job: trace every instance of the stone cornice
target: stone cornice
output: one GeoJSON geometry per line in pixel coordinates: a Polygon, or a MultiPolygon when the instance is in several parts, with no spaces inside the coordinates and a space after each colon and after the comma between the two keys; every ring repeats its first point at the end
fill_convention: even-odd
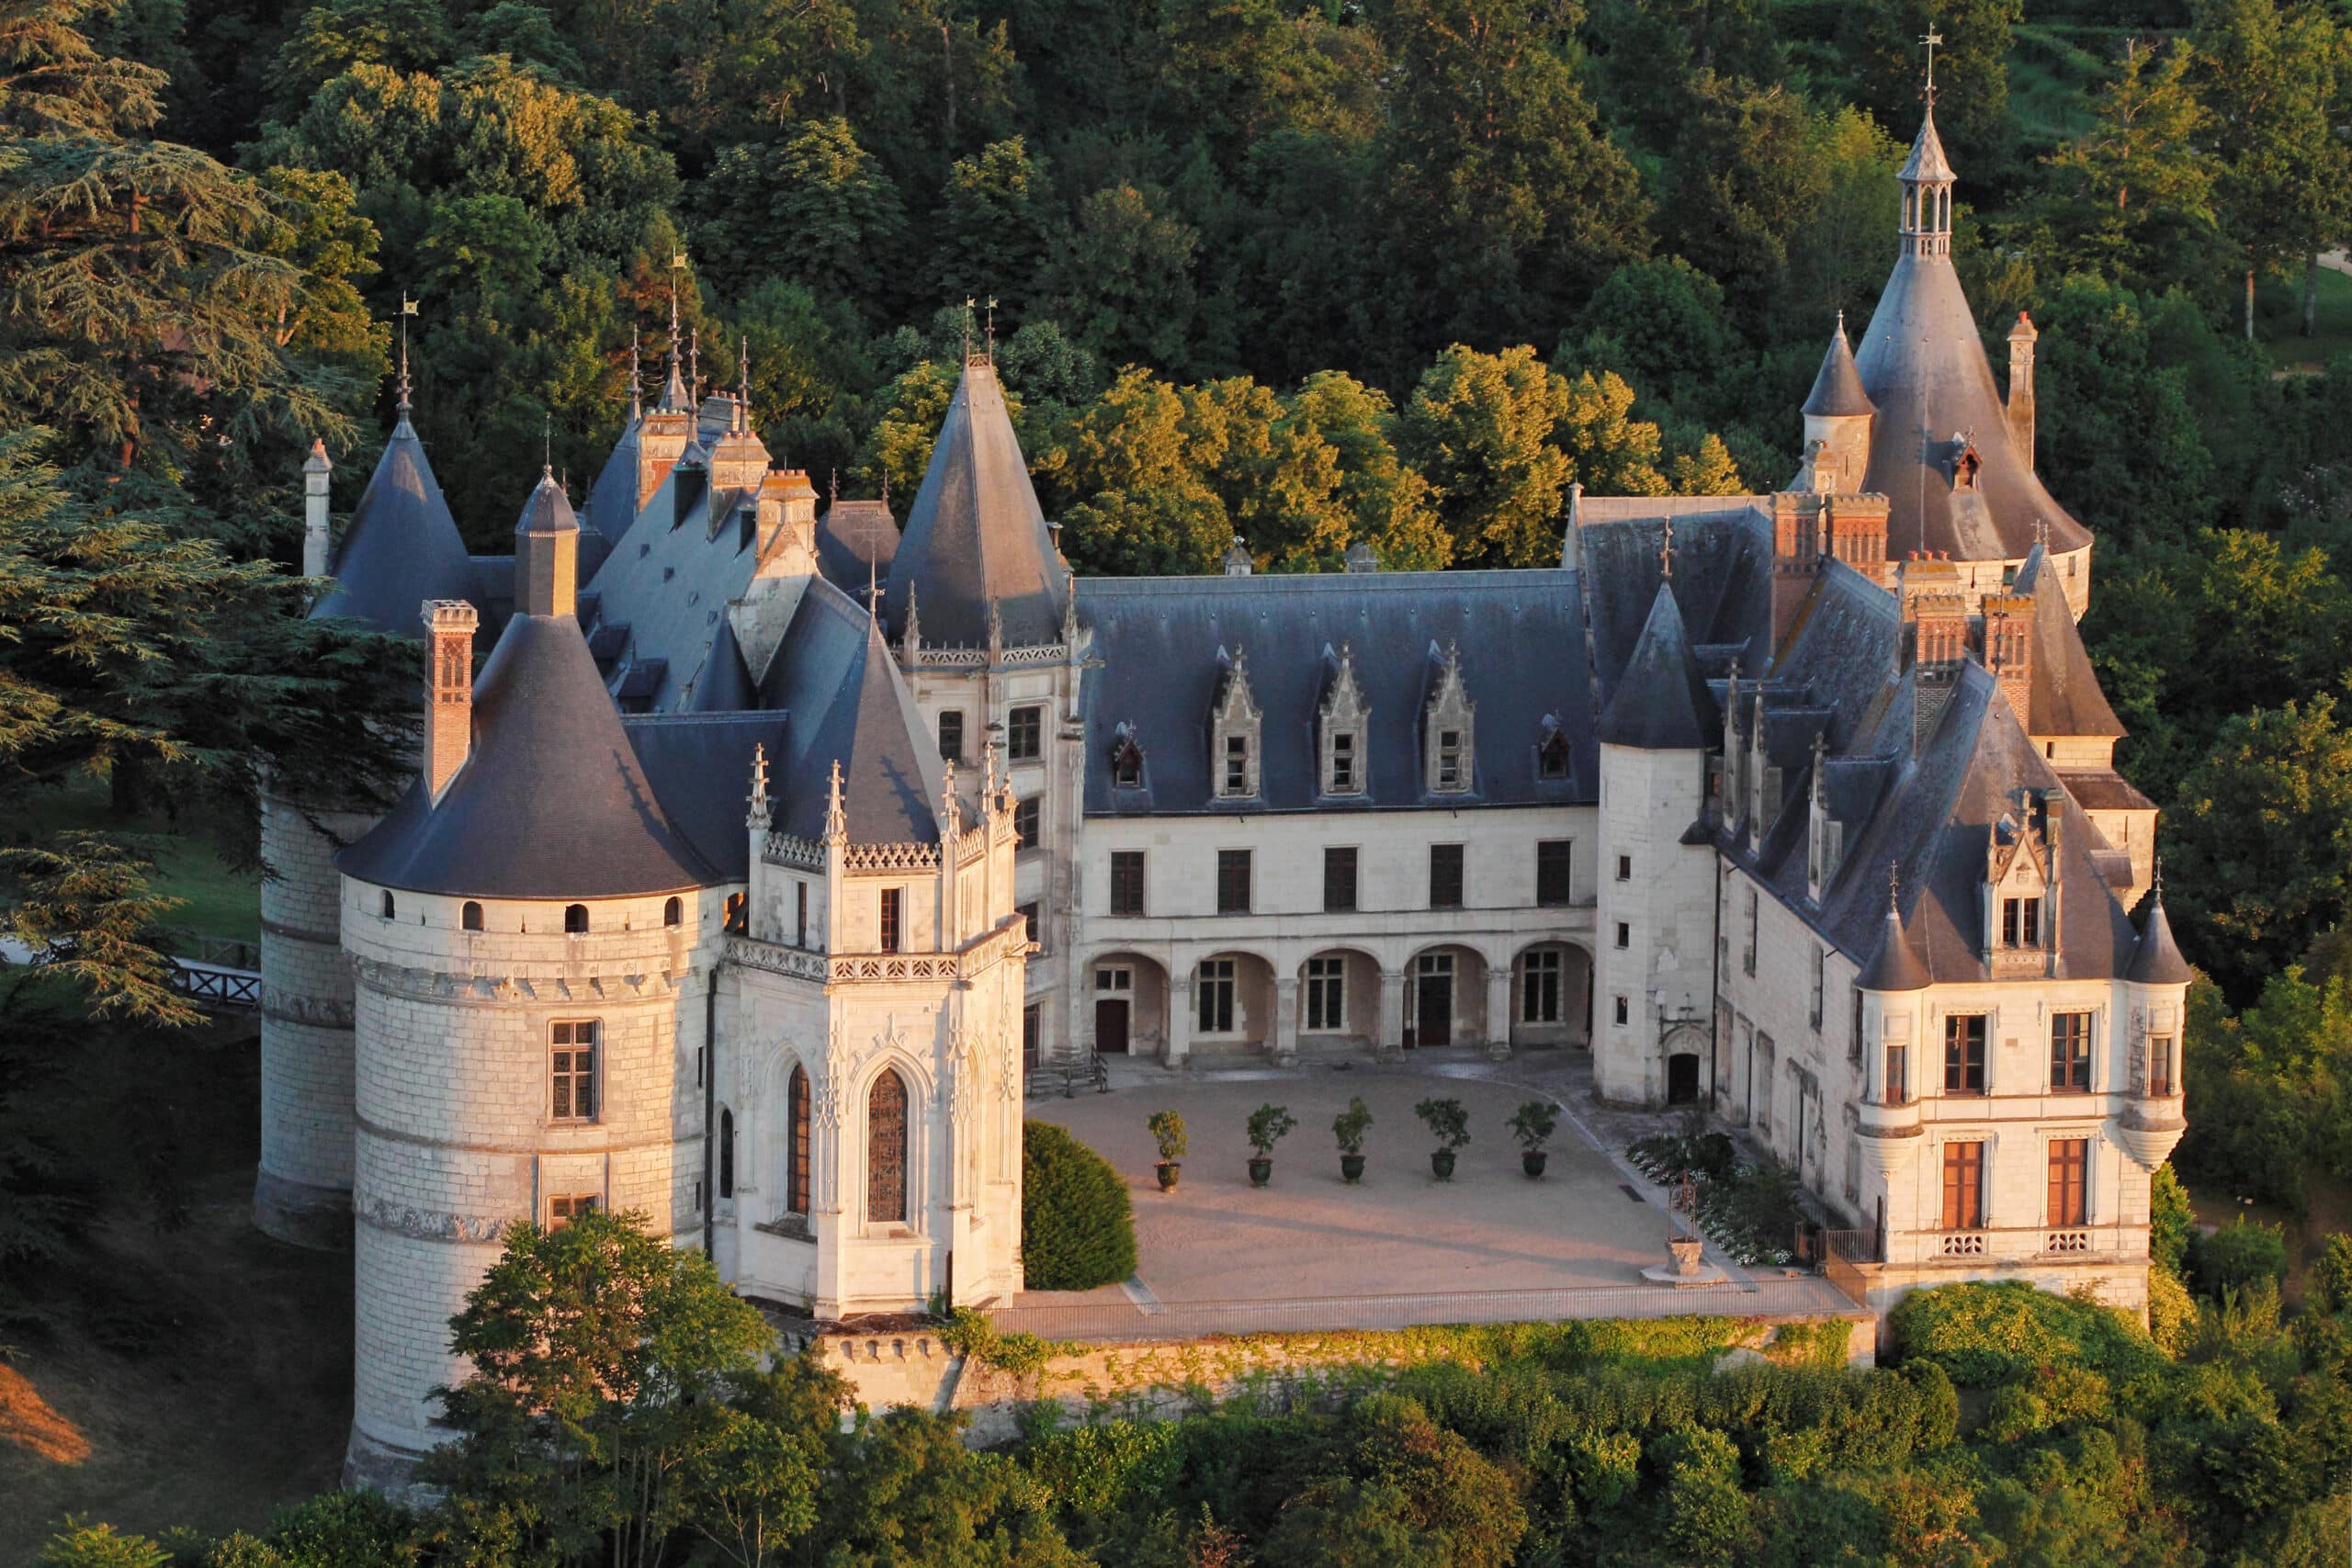
{"type": "Polygon", "coordinates": [[[355,955],[351,961],[358,983],[382,994],[448,1005],[501,1006],[537,1003],[551,1005],[655,1000],[674,995],[693,972],[676,976],[661,969],[606,974],[566,972],[560,969],[503,974],[466,974],[392,964],[355,955]]]}

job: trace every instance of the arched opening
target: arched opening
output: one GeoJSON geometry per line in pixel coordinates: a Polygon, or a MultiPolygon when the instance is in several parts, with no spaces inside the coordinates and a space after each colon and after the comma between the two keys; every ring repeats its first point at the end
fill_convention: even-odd
{"type": "Polygon", "coordinates": [[[885,1068],[875,1081],[869,1094],[867,1137],[867,1219],[870,1224],[907,1224],[908,1097],[904,1082],[894,1069],[885,1068]]]}
{"type": "Polygon", "coordinates": [[[564,912],[564,929],[567,934],[579,934],[587,932],[589,929],[589,918],[587,907],[583,904],[572,904],[567,906],[564,912]]]}
{"type": "Polygon", "coordinates": [[[724,927],[728,931],[741,934],[748,931],[748,913],[747,894],[729,894],[726,900],[723,915],[724,927]]]}
{"type": "Polygon", "coordinates": [[[1196,1053],[1243,1053],[1266,1047],[1272,1033],[1275,988],[1272,965],[1257,955],[1229,951],[1204,958],[1194,966],[1192,1005],[1192,1049],[1196,1053]]]}
{"type": "Polygon", "coordinates": [[[722,1108],[720,1115],[718,1158],[718,1189],[721,1199],[730,1199],[734,1196],[735,1175],[735,1128],[731,1109],[722,1108]]]}
{"type": "Polygon", "coordinates": [[[1371,1042],[1378,1028],[1380,967],[1376,958],[1353,949],[1331,949],[1310,955],[1299,966],[1296,1027],[1302,1039],[1326,1044],[1371,1042]]]}
{"type": "Polygon", "coordinates": [[[1449,945],[1424,950],[1408,962],[1403,1009],[1403,1044],[1407,1049],[1441,1047],[1486,1038],[1486,963],[1475,950],[1449,945]]]}
{"type": "Polygon", "coordinates": [[[479,932],[483,930],[483,916],[481,905],[475,901],[468,901],[461,907],[461,930],[479,932]]]}
{"type": "Polygon", "coordinates": [[[677,897],[672,897],[665,901],[663,912],[663,923],[665,927],[677,927],[683,923],[683,900],[677,897]]]}
{"type": "Polygon", "coordinates": [[[810,1133],[810,1097],[808,1077],[805,1070],[797,1065],[789,1077],[787,1093],[788,1159],[786,1188],[786,1211],[791,1213],[806,1217],[809,1213],[810,1133]]]}
{"type": "Polygon", "coordinates": [[[380,894],[379,914],[381,918],[388,919],[394,919],[396,910],[394,895],[388,889],[380,894]]]}
{"type": "Polygon", "coordinates": [[[1678,1052],[1668,1055],[1667,1062],[1667,1100],[1669,1106],[1695,1103],[1700,1098],[1700,1055],[1691,1052],[1678,1052]]]}
{"type": "Polygon", "coordinates": [[[1113,953],[1097,957],[1085,967],[1091,1008],[1092,1049],[1101,1055],[1157,1054],[1163,1049],[1167,1036],[1168,989],[1165,970],[1154,960],[1133,953],[1113,953]]]}
{"type": "Polygon", "coordinates": [[[1593,967],[1590,956],[1582,947],[1561,942],[1541,942],[1521,950],[1513,960],[1510,1039],[1514,1046],[1564,1046],[1589,1044],[1589,999],[1593,967]]]}

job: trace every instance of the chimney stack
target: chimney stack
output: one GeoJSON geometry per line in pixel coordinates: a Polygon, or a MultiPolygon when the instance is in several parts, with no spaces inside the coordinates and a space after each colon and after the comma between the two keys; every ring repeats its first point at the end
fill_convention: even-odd
{"type": "Polygon", "coordinates": [[[421,615],[428,634],[424,730],[423,747],[424,776],[430,803],[437,805],[451,779],[466,761],[471,745],[472,643],[479,618],[475,607],[464,601],[424,601],[421,615]]]}
{"type": "Polygon", "coordinates": [[[529,498],[515,528],[515,614],[526,615],[571,617],[576,614],[578,523],[566,495],[551,471],[543,470],[543,477],[529,498]]]}
{"type": "Polygon", "coordinates": [[[2010,442],[2030,473],[2035,466],[2036,414],[2034,356],[2038,333],[2026,311],[2021,310],[2008,338],[2010,353],[2006,413],[2010,442]]]}
{"type": "Polygon", "coordinates": [[[333,466],[321,440],[316,440],[303,466],[305,502],[305,528],[302,559],[302,575],[312,578],[324,577],[329,571],[330,526],[329,522],[329,482],[333,466]]]}
{"type": "Polygon", "coordinates": [[[1984,621],[1984,663],[1998,683],[2021,728],[2029,723],[2032,664],[2032,623],[2034,601],[2030,597],[2011,594],[1987,595],[1983,603],[1984,621]]]}

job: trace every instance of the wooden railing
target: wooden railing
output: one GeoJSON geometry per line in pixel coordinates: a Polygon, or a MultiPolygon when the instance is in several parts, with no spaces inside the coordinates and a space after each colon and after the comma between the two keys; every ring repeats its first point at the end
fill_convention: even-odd
{"type": "Polygon", "coordinates": [[[1860,1265],[1881,1263],[1879,1237],[1876,1230],[1832,1230],[1822,1233],[1822,1273],[1850,1301],[1860,1306],[1868,1304],[1868,1280],[1860,1265]]]}

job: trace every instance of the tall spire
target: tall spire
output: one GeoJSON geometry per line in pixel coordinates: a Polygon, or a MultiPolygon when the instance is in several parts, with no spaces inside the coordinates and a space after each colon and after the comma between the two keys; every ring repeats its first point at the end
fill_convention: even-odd
{"type": "Polygon", "coordinates": [[[688,375],[689,408],[698,407],[700,398],[699,358],[699,325],[690,330],[689,342],[689,368],[688,375]]]}
{"type": "Polygon", "coordinates": [[[1904,255],[1949,256],[1951,231],[1951,193],[1955,175],[1944,153],[1932,117],[1936,95],[1933,75],[1933,51],[1944,39],[1931,29],[1920,40],[1928,49],[1923,118],[1909,156],[1898,175],[1903,192],[1898,232],[1904,255]]]}
{"type": "Polygon", "coordinates": [[[401,303],[401,341],[396,407],[400,423],[407,423],[412,408],[412,384],[410,371],[408,336],[409,319],[416,314],[416,302],[409,299],[403,289],[401,303]]]}
{"type": "Polygon", "coordinates": [[[640,336],[639,327],[633,321],[629,377],[630,397],[630,417],[633,423],[642,418],[641,392],[641,368],[640,336]]]}
{"type": "Polygon", "coordinates": [[[736,427],[739,432],[748,432],[752,427],[749,399],[749,366],[748,332],[739,333],[739,377],[736,418],[736,427]]]}
{"type": "Polygon", "coordinates": [[[678,254],[673,256],[670,289],[670,324],[668,344],[669,375],[661,405],[663,410],[677,411],[688,406],[681,375],[680,354],[680,316],[676,274],[685,265],[685,255],[678,254]]]}

